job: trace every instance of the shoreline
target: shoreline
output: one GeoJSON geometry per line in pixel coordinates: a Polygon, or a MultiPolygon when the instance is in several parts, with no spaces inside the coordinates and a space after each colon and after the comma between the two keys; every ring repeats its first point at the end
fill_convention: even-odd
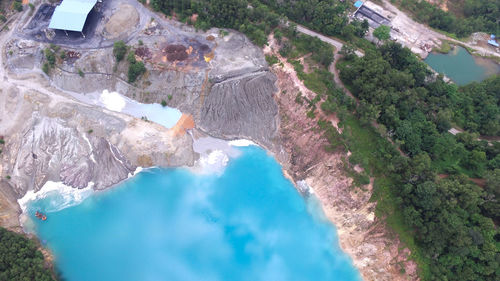
{"type": "MultiPolygon", "coordinates": [[[[375,270],[379,267],[378,264],[368,264],[364,267],[361,268],[359,263],[356,263],[357,257],[354,251],[358,248],[352,245],[343,243],[342,239],[349,235],[349,227],[342,224],[344,218],[341,216],[346,214],[356,216],[358,211],[354,205],[350,206],[352,202],[346,205],[341,205],[344,209],[344,213],[340,212],[336,213],[338,216],[331,215],[329,209],[332,208],[331,204],[337,204],[336,198],[329,197],[328,185],[332,183],[331,180],[330,182],[317,184],[309,184],[311,190],[313,190],[321,204],[322,209],[329,221],[337,230],[340,247],[351,259],[354,265],[363,277],[364,280],[374,280],[366,277],[368,270],[375,270]],[[326,196],[321,192],[326,190],[326,196]]],[[[145,130],[144,127],[146,123],[135,119],[137,118],[127,118],[128,126],[130,126],[125,133],[117,134],[114,138],[116,146],[118,142],[122,142],[124,138],[124,134],[132,134],[134,138],[130,143],[130,147],[124,147],[128,150],[125,156],[130,159],[140,159],[140,157],[144,156],[144,163],[154,163],[150,161],[155,152],[159,156],[158,150],[162,153],[175,153],[175,151],[167,150],[164,148],[152,151],[139,146],[141,150],[140,153],[136,151],[131,152],[133,146],[138,144],[139,142],[144,144],[149,141],[155,138],[157,142],[152,142],[151,145],[156,147],[160,143],[170,142],[170,145],[178,149],[180,144],[171,142],[172,140],[160,138],[164,135],[153,134],[153,129],[149,130],[145,130]],[[143,135],[147,135],[151,133],[151,138],[142,138],[143,135]],[[134,127],[130,124],[137,123],[134,127]],[[138,127],[142,127],[140,131],[139,131],[138,127]]],[[[297,175],[293,165],[298,163],[292,163],[291,159],[292,155],[288,152],[283,150],[282,145],[284,146],[286,141],[278,140],[273,140],[271,136],[266,135],[266,139],[254,141],[257,145],[266,150],[266,152],[272,154],[274,158],[281,166],[284,176],[289,179],[296,189],[301,193],[296,180],[314,181],[313,182],[324,180],[322,176],[317,176],[311,175],[311,170],[307,167],[299,171],[300,174],[297,175]],[[261,144],[267,140],[269,142],[266,146],[261,144]],[[306,175],[306,177],[302,177],[301,175],[306,175]]],[[[45,77],[41,80],[44,84],[47,80],[52,87],[57,88],[51,81],[45,77]]],[[[279,112],[274,118],[280,119],[282,112],[279,112]]],[[[104,191],[118,184],[113,184],[103,189],[104,191]]],[[[282,126],[280,124],[276,130],[281,133],[282,126]]],[[[187,164],[189,165],[180,164],[184,167],[192,167],[195,165],[187,164]]],[[[117,116],[122,114],[113,112],[111,115],[117,116]]],[[[143,165],[137,160],[133,160],[139,163],[139,166],[149,166],[147,165],[143,165]]],[[[96,128],[92,128],[95,130],[94,135],[98,134],[96,128]]],[[[165,161],[170,165],[170,158],[165,161]]],[[[344,175],[339,175],[345,182],[344,175]]],[[[179,156],[179,158],[186,157],[184,154],[179,156]]],[[[164,162],[160,162],[159,166],[162,166],[164,162]]],[[[166,131],[172,132],[172,128],[166,131]]],[[[297,142],[293,138],[291,142],[297,142]]],[[[95,105],[88,105],[89,107],[93,107],[95,105]]],[[[108,125],[102,127],[107,129],[108,125]]],[[[57,94],[51,95],[49,96],[52,97],[57,94]]],[[[205,134],[210,135],[209,133],[204,132],[205,134]]],[[[237,136],[230,136],[232,137],[237,138],[237,136]]],[[[304,143],[300,144],[297,145],[305,145],[304,143]]],[[[109,111],[107,110],[101,110],[99,111],[109,111]]],[[[313,152],[310,156],[314,156],[313,152]]],[[[357,224],[351,222],[355,226],[357,224]]],[[[306,116],[304,113],[302,117],[306,116]]],[[[154,127],[157,127],[155,123],[154,127]]],[[[153,162],[156,164],[159,162],[153,162]]]]}

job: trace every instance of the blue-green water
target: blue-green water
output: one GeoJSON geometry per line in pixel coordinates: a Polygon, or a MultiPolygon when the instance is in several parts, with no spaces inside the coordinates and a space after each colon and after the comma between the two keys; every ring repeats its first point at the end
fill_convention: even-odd
{"type": "Polygon", "coordinates": [[[464,85],[476,81],[481,81],[492,75],[500,73],[500,66],[494,62],[483,58],[473,56],[468,53],[466,49],[456,46],[448,54],[434,53],[430,53],[424,61],[434,70],[445,75],[458,85],[464,85]]]}
{"type": "MultiPolygon", "coordinates": [[[[340,250],[334,227],[324,218],[318,203],[314,197],[304,200],[289,181],[284,178],[277,162],[262,149],[255,147],[244,147],[239,157],[230,160],[224,172],[220,175],[193,174],[189,169],[152,169],[144,171],[113,189],[94,194],[79,204],[56,212],[48,213],[48,220],[44,222],[36,220],[35,229],[40,238],[54,253],[57,267],[67,281],[130,280],[161,280],[178,281],[241,280],[256,281],[361,280],[349,257],[340,250]]],[[[54,203],[49,197],[29,204],[30,213],[54,203]]]]}

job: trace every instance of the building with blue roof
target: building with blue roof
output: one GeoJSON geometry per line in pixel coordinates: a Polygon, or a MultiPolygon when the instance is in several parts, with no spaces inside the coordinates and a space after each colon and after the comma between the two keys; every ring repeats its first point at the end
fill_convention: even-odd
{"type": "Polygon", "coordinates": [[[64,0],[60,5],[56,7],[49,24],[49,28],[54,29],[58,29],[68,31],[73,31],[82,32],[88,15],[96,4],[98,0],[64,0]]]}

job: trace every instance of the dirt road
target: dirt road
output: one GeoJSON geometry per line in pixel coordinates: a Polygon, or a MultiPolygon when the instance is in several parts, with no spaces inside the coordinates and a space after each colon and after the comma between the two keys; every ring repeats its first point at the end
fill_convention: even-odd
{"type": "MultiPolygon", "coordinates": [[[[331,38],[333,37],[328,37],[305,27],[300,25],[297,25],[297,31],[304,34],[315,37],[319,38],[320,40],[333,46],[336,48],[336,52],[340,50],[344,44],[344,43],[337,39],[331,38]]],[[[360,51],[358,50],[355,52],[357,56],[361,57],[365,55],[360,51]]]]}

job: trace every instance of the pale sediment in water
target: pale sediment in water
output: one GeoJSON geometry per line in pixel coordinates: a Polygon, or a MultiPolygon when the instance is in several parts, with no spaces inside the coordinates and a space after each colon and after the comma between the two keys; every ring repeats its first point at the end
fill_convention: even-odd
{"type": "Polygon", "coordinates": [[[222,173],[230,158],[235,158],[241,155],[241,151],[235,148],[237,147],[258,146],[253,141],[242,139],[227,141],[207,136],[195,138],[193,142],[193,150],[200,154],[200,158],[192,168],[192,171],[205,174],[220,174],[222,173]]]}
{"type": "Polygon", "coordinates": [[[182,113],[177,109],[155,103],[149,104],[141,103],[122,95],[117,92],[111,92],[105,90],[100,93],[83,94],[75,93],[70,93],[72,96],[81,101],[91,105],[97,105],[113,111],[120,112],[139,118],[145,119],[159,124],[167,128],[172,128],[178,122],[182,115],[182,113]]]}
{"type": "Polygon", "coordinates": [[[89,196],[93,193],[93,189],[94,183],[90,182],[88,186],[82,189],[74,188],[63,183],[59,182],[47,181],[43,186],[38,192],[34,192],[33,190],[29,190],[22,198],[18,199],[18,203],[24,213],[28,211],[28,205],[33,202],[45,198],[50,195],[59,197],[53,201],[49,204],[45,206],[45,211],[54,212],[74,205],[79,203],[89,196]]]}
{"type": "MultiPolygon", "coordinates": [[[[29,190],[23,197],[17,200],[22,212],[19,218],[20,223],[26,233],[33,233],[33,222],[30,218],[36,211],[51,212],[56,212],[79,204],[92,195],[97,192],[93,188],[95,184],[91,181],[87,187],[80,189],[66,185],[60,182],[47,181],[38,192],[34,192],[33,190],[29,190]],[[36,202],[43,202],[45,204],[41,205],[36,204],[36,202]]],[[[128,178],[129,179],[144,170],[142,167],[137,167],[133,173],[129,173],[128,178]]]]}

